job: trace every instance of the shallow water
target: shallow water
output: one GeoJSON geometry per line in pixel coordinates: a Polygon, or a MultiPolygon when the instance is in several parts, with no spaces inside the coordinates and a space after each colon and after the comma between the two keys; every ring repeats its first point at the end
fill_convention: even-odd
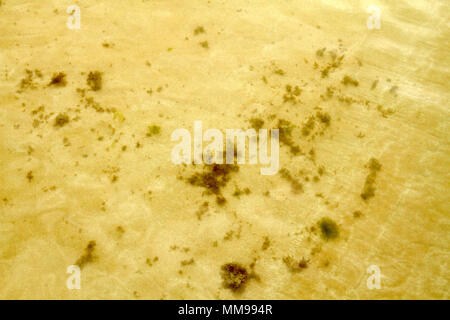
{"type": "Polygon", "coordinates": [[[80,1],[71,19],[67,9],[73,2],[2,0],[0,14],[0,299],[317,299],[449,299],[449,114],[448,1],[221,1],[80,1]],[[183,127],[194,135],[194,121],[202,121],[203,129],[280,129],[279,172],[273,175],[260,175],[261,164],[215,167],[173,164],[171,156],[175,143],[170,134],[183,127]],[[69,290],[67,268],[72,265],[81,266],[81,290],[69,290]],[[379,283],[372,278],[379,269],[379,283]],[[376,11],[366,12],[372,4],[376,11]]]}

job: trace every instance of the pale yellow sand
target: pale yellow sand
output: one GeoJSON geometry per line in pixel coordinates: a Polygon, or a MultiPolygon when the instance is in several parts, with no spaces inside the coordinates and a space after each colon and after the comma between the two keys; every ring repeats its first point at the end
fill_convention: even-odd
{"type": "Polygon", "coordinates": [[[97,1],[33,1],[3,0],[0,9],[0,299],[91,299],[95,298],[146,299],[407,299],[449,299],[449,183],[449,1],[297,1],[291,0],[229,1],[145,1],[123,0],[97,1]],[[272,176],[260,176],[258,165],[241,165],[221,192],[228,202],[222,206],[217,205],[215,196],[186,181],[195,169],[174,165],[169,157],[174,144],[169,137],[175,128],[192,128],[194,120],[202,120],[204,128],[249,128],[251,118],[261,118],[265,127],[276,127],[279,119],[290,121],[292,145],[300,148],[304,154],[293,155],[283,142],[280,151],[281,167],[289,171],[272,176]],[[224,263],[237,262],[259,277],[250,279],[238,294],[223,286],[220,269],[224,263]],[[374,182],[375,196],[363,201],[361,195],[370,169],[365,166],[374,157],[381,165],[374,182]],[[83,260],[81,290],[70,290],[66,287],[67,267],[83,260]],[[339,237],[326,241],[321,237],[317,222],[326,216],[339,226],[339,237]],[[68,30],[66,7],[75,4],[81,8],[81,30],[68,30]],[[368,5],[377,5],[381,10],[381,30],[369,30],[366,25],[368,5]],[[377,265],[381,272],[381,289],[367,289],[367,267],[377,265]],[[315,116],[318,108],[332,118],[328,126],[315,117],[315,126],[307,136],[302,128],[310,116],[315,116]],[[99,70],[103,77],[101,90],[90,91],[86,82],[89,72],[99,70]],[[65,72],[68,85],[62,87],[46,86],[55,72],[65,72]],[[70,121],[61,127],[54,127],[55,116],[65,112],[70,121]],[[147,138],[147,126],[159,125],[160,133],[147,138]],[[305,258],[308,267],[293,271],[289,267],[305,258]],[[303,91],[297,96],[288,93],[285,85],[297,86],[303,91]],[[346,75],[358,81],[358,87],[340,82],[346,75]],[[232,196],[236,189],[250,188],[250,195],[232,196]],[[320,72],[341,59],[325,78],[320,72]],[[27,69],[33,72],[29,80],[21,84],[27,69]],[[303,192],[294,192],[295,183],[303,185],[303,192]],[[91,254],[87,248],[90,241],[95,241],[91,254]],[[205,33],[193,33],[201,25],[205,33]]]}

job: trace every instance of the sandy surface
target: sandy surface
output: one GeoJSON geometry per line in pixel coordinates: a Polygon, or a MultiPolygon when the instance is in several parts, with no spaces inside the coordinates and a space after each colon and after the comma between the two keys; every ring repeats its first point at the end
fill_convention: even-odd
{"type": "Polygon", "coordinates": [[[449,299],[450,222],[449,189],[449,1],[275,1],[119,0],[101,1],[2,0],[0,8],[0,298],[7,299],[343,299],[449,299]],[[265,177],[259,173],[260,165],[239,165],[239,171],[226,172],[219,191],[191,184],[193,176],[208,173],[209,167],[173,164],[171,133],[180,127],[192,131],[194,120],[202,120],[204,129],[250,128],[258,120],[266,128],[282,128],[279,174],[265,177]],[[234,262],[246,270],[239,291],[227,286],[221,266],[234,262]],[[81,266],[81,290],[69,290],[66,285],[68,265],[81,266]],[[81,30],[67,29],[67,6],[76,4],[81,8],[81,30]],[[366,24],[369,4],[381,9],[381,29],[369,30],[366,24]],[[381,271],[381,288],[369,290],[367,268],[374,265],[381,271]],[[102,81],[87,81],[99,71],[102,81]],[[331,231],[319,221],[332,221],[331,231]]]}

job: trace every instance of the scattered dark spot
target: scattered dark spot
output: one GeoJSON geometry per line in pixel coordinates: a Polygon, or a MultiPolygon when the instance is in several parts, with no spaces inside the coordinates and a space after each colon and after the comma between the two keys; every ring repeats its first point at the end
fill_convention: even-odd
{"type": "Polygon", "coordinates": [[[239,167],[236,165],[222,164],[213,164],[211,165],[205,165],[206,171],[201,173],[196,173],[191,176],[187,181],[192,185],[201,187],[206,188],[208,192],[216,195],[218,204],[224,204],[225,199],[221,194],[221,188],[225,186],[228,182],[230,178],[230,174],[239,170],[239,167]]]}
{"type": "Polygon", "coordinates": [[[63,143],[65,147],[67,147],[71,145],[71,144],[68,138],[66,137],[63,138],[63,143]]]}
{"type": "Polygon", "coordinates": [[[308,267],[308,261],[304,258],[303,258],[299,261],[294,259],[290,256],[285,256],[287,257],[283,257],[283,261],[286,266],[290,272],[295,273],[297,273],[308,267]]]}
{"type": "Polygon", "coordinates": [[[358,101],[353,98],[348,96],[341,95],[337,97],[339,101],[350,105],[351,104],[356,102],[358,101]]]}
{"type": "Polygon", "coordinates": [[[249,188],[244,188],[244,190],[242,190],[238,188],[236,188],[235,192],[234,190],[233,196],[234,196],[238,198],[240,198],[241,195],[246,194],[244,195],[249,195],[251,192],[249,188]]]}
{"type": "Polygon", "coordinates": [[[266,236],[264,239],[264,241],[262,245],[262,248],[260,248],[264,251],[267,250],[270,246],[271,244],[270,239],[266,236]]]}
{"type": "Polygon", "coordinates": [[[95,101],[93,97],[88,97],[85,99],[86,103],[86,107],[90,107],[94,109],[97,112],[101,113],[105,112],[105,109],[102,107],[101,107],[99,103],[95,101]]]}
{"type": "Polygon", "coordinates": [[[54,126],[57,127],[62,127],[68,123],[69,122],[69,118],[66,114],[62,113],[61,113],[55,117],[54,126]]]}
{"type": "Polygon", "coordinates": [[[228,263],[221,266],[221,274],[223,282],[224,287],[230,289],[235,292],[242,291],[246,284],[249,279],[249,275],[247,271],[244,267],[237,263],[228,263]]]}
{"type": "Polygon", "coordinates": [[[87,85],[94,91],[99,91],[102,87],[102,73],[98,71],[91,71],[88,75],[87,81],[87,85]]]}
{"type": "Polygon", "coordinates": [[[373,90],[377,87],[379,80],[374,80],[371,86],[371,90],[373,90]]]}
{"type": "Polygon", "coordinates": [[[77,88],[76,91],[82,98],[84,98],[86,93],[86,89],[77,88]]]}
{"type": "Polygon", "coordinates": [[[297,86],[296,85],[293,89],[291,85],[286,85],[286,91],[283,97],[283,101],[286,103],[287,102],[289,102],[293,104],[296,104],[298,101],[297,97],[301,94],[302,90],[297,86]]]}
{"type": "Polygon", "coordinates": [[[96,246],[96,241],[91,240],[88,244],[83,255],[76,261],[75,265],[78,265],[81,270],[86,264],[87,264],[94,261],[95,260],[95,256],[93,254],[94,251],[96,246]]]}
{"type": "Polygon", "coordinates": [[[334,96],[334,90],[336,90],[332,87],[327,87],[326,92],[326,97],[330,99],[331,98],[334,96]]]}
{"type": "Polygon", "coordinates": [[[294,178],[288,170],[284,168],[283,167],[280,171],[281,177],[285,179],[291,183],[292,192],[297,193],[303,192],[303,185],[298,180],[294,178]]]}
{"type": "Polygon", "coordinates": [[[248,121],[250,121],[251,127],[255,129],[256,130],[258,130],[262,128],[264,124],[264,120],[263,120],[259,118],[252,118],[248,121]]]}
{"type": "Polygon", "coordinates": [[[326,169],[322,166],[319,166],[318,170],[318,174],[321,176],[324,174],[325,170],[326,169]]]}
{"type": "Polygon", "coordinates": [[[362,216],[363,215],[361,211],[355,211],[354,210],[353,215],[354,218],[358,218],[362,216]]]}
{"type": "Polygon", "coordinates": [[[194,31],[194,35],[198,35],[206,32],[205,31],[205,30],[203,26],[199,26],[195,28],[194,31]]]}
{"type": "Polygon", "coordinates": [[[181,266],[185,266],[190,265],[195,263],[194,259],[192,258],[189,260],[184,260],[180,262],[181,266]]]}
{"type": "Polygon", "coordinates": [[[157,257],[152,258],[154,259],[148,258],[146,260],[147,265],[151,267],[156,262],[158,262],[159,258],[157,257]]]}
{"type": "Polygon", "coordinates": [[[196,213],[198,220],[201,220],[203,215],[207,212],[209,207],[209,204],[206,200],[200,207],[197,211],[196,213]]]}
{"type": "Polygon", "coordinates": [[[298,266],[300,269],[304,269],[308,267],[308,261],[304,258],[302,258],[299,262],[298,266]]]}
{"type": "Polygon", "coordinates": [[[67,83],[66,78],[66,74],[62,72],[58,72],[60,73],[54,73],[50,82],[48,85],[49,86],[63,87],[66,86],[67,83]]]}
{"type": "MultiPolygon", "coordinates": [[[[26,74],[26,77],[21,80],[20,84],[20,88],[23,89],[28,89],[26,88],[35,89],[36,87],[36,86],[33,79],[34,75],[36,75],[36,72],[33,73],[33,71],[28,69],[25,70],[26,74]]],[[[40,73],[39,70],[38,72],[40,73]]]]}
{"type": "Polygon", "coordinates": [[[315,126],[315,120],[314,116],[310,116],[307,121],[303,124],[302,131],[302,135],[304,136],[308,136],[314,128],[315,126]]]}
{"type": "Polygon", "coordinates": [[[31,182],[33,179],[34,178],[33,173],[32,171],[29,171],[26,176],[29,182],[31,182]]]}
{"type": "Polygon", "coordinates": [[[221,195],[217,195],[216,198],[216,203],[220,206],[221,206],[225,205],[227,201],[226,198],[225,198],[221,195]]]}
{"type": "Polygon", "coordinates": [[[393,109],[391,108],[384,109],[380,104],[379,106],[378,104],[377,109],[384,118],[386,118],[391,115],[395,113],[393,109]]]}
{"type": "Polygon", "coordinates": [[[323,57],[324,53],[326,49],[327,48],[321,48],[323,49],[319,49],[316,51],[316,55],[319,57],[323,57]]]}
{"type": "Polygon", "coordinates": [[[114,44],[113,43],[103,42],[102,45],[104,48],[110,48],[114,47],[114,44]]]}
{"type": "Polygon", "coordinates": [[[122,234],[126,232],[125,231],[123,227],[122,226],[118,226],[116,228],[116,232],[120,235],[124,235],[122,234]]]}
{"type": "Polygon", "coordinates": [[[339,229],[336,223],[331,219],[327,217],[323,217],[318,223],[319,226],[321,231],[321,235],[323,239],[328,240],[326,241],[336,239],[339,235],[339,229]]]}
{"type": "Polygon", "coordinates": [[[319,111],[316,114],[316,116],[321,122],[327,126],[330,124],[331,120],[331,116],[327,113],[323,113],[319,111]]]}
{"type": "Polygon", "coordinates": [[[299,147],[295,144],[292,138],[292,131],[293,127],[291,123],[287,120],[279,119],[278,124],[279,134],[279,138],[280,142],[289,147],[292,154],[295,155],[299,154],[301,151],[299,147]]]}
{"type": "Polygon", "coordinates": [[[355,86],[355,87],[359,85],[359,82],[355,79],[347,75],[345,75],[341,82],[342,84],[347,85],[351,85],[355,86]]]}
{"type": "Polygon", "coordinates": [[[279,69],[274,70],[274,74],[280,75],[281,76],[285,75],[285,72],[281,69],[277,68],[279,69]]]}
{"type": "Polygon", "coordinates": [[[161,131],[161,128],[159,126],[155,125],[150,125],[152,126],[148,126],[147,137],[150,137],[155,135],[159,135],[161,131]]]}
{"type": "Polygon", "coordinates": [[[210,48],[209,47],[209,45],[208,41],[204,41],[199,43],[200,45],[201,46],[206,49],[210,48]]]}
{"type": "Polygon", "coordinates": [[[389,89],[389,93],[396,95],[397,94],[398,86],[392,86],[390,90],[389,89]]]}
{"type": "Polygon", "coordinates": [[[367,200],[370,198],[375,196],[375,188],[374,186],[377,175],[377,172],[381,170],[381,165],[376,158],[371,158],[367,166],[369,168],[370,172],[366,178],[362,193],[360,195],[363,200],[367,200]]]}
{"type": "Polygon", "coordinates": [[[231,230],[229,231],[225,234],[225,235],[223,239],[225,241],[229,241],[233,239],[234,232],[235,231],[231,230]]]}
{"type": "MultiPolygon", "coordinates": [[[[344,55],[337,57],[334,54],[333,58],[333,62],[332,62],[325,67],[325,68],[321,70],[321,77],[324,78],[328,77],[329,73],[332,71],[333,71],[338,68],[341,64],[344,57],[344,55]]],[[[318,67],[318,66],[317,62],[315,62],[314,67],[316,70],[318,67]]]]}
{"type": "Polygon", "coordinates": [[[372,171],[377,171],[381,170],[381,166],[382,167],[378,160],[374,158],[371,158],[368,164],[369,169],[372,171]]]}

